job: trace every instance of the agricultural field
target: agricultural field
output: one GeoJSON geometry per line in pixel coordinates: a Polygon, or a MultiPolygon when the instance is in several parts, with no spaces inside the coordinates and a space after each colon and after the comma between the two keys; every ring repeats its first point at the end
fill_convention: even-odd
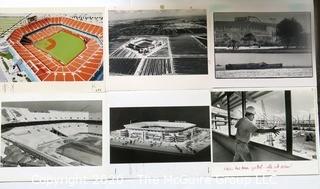
{"type": "Polygon", "coordinates": [[[149,58],[144,61],[143,66],[141,70],[142,70],[140,74],[141,75],[159,75],[168,74],[172,73],[172,68],[170,64],[170,60],[168,59],[155,59],[149,58]]]}
{"type": "Polygon", "coordinates": [[[109,41],[110,46],[109,47],[109,52],[114,52],[116,50],[125,43],[129,41],[130,39],[130,37],[121,37],[119,38],[115,41],[109,41]]]}
{"type": "Polygon", "coordinates": [[[2,16],[4,17],[0,17],[0,38],[4,37],[4,36],[6,33],[7,32],[11,29],[20,24],[18,23],[25,17],[15,16],[2,16]]]}
{"type": "Polygon", "coordinates": [[[192,37],[190,36],[192,35],[181,35],[183,36],[174,37],[170,37],[170,42],[171,46],[172,54],[187,54],[191,55],[204,54],[204,56],[207,52],[207,49],[203,47],[201,43],[200,43],[192,37]]]}
{"type": "Polygon", "coordinates": [[[109,66],[109,68],[110,72],[119,75],[125,74],[129,75],[133,75],[135,72],[141,60],[142,59],[132,59],[120,58],[118,59],[110,59],[109,66]]]}
{"type": "Polygon", "coordinates": [[[114,51],[113,52],[110,56],[113,58],[115,57],[120,58],[138,58],[139,56],[139,55],[131,50],[126,48],[121,47],[119,48],[114,51]]]}
{"type": "Polygon", "coordinates": [[[183,58],[175,58],[174,60],[173,58],[173,63],[175,71],[178,75],[180,73],[195,74],[205,74],[208,73],[203,71],[206,70],[207,70],[208,64],[207,58],[187,58],[189,59],[183,58]]]}
{"type": "Polygon", "coordinates": [[[169,51],[167,47],[165,47],[156,52],[150,55],[150,57],[169,57],[169,51]]]}

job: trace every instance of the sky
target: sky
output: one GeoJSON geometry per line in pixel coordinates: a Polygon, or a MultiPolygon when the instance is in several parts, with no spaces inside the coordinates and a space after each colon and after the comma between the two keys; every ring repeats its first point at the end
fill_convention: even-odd
{"type": "Polygon", "coordinates": [[[31,111],[41,111],[46,112],[49,110],[71,111],[85,111],[93,113],[96,112],[101,112],[102,110],[102,101],[97,101],[91,100],[93,101],[34,101],[14,102],[4,102],[2,103],[2,107],[12,107],[27,108],[31,111]]]}
{"type": "Polygon", "coordinates": [[[314,119],[315,117],[315,95],[314,93],[315,91],[311,89],[305,89],[303,90],[294,90],[291,92],[292,98],[292,113],[296,118],[299,117],[299,120],[304,119],[309,119],[309,114],[311,115],[311,119],[314,119]]]}
{"type": "MultiPolygon", "coordinates": [[[[304,89],[302,90],[292,90],[291,93],[291,98],[292,114],[295,119],[299,118],[300,120],[304,119],[308,119],[310,114],[312,119],[314,119],[315,115],[315,110],[314,91],[311,89],[304,89]]],[[[285,110],[284,92],[282,91],[275,91],[263,97],[263,101],[265,106],[266,112],[269,115],[277,115],[284,118],[285,116],[284,112],[285,110]]],[[[262,105],[261,100],[262,98],[258,99],[257,98],[257,103],[253,103],[252,105],[255,105],[257,113],[263,113],[261,103],[262,105]]]]}
{"type": "Polygon", "coordinates": [[[285,117],[285,104],[284,91],[272,91],[272,92],[268,94],[263,96],[256,99],[256,102],[249,102],[248,101],[247,106],[253,105],[251,106],[254,106],[258,115],[263,115],[264,113],[268,116],[273,117],[273,116],[284,119],[285,117]],[[266,110],[263,110],[263,103],[264,105],[264,109],[266,110]]]}
{"type": "Polygon", "coordinates": [[[0,13],[0,20],[1,18],[1,17],[5,17],[9,16],[9,17],[13,16],[22,17],[20,16],[25,16],[28,14],[26,13],[15,13],[13,14],[9,13],[11,14],[5,13],[0,13]]]}
{"type": "Polygon", "coordinates": [[[185,16],[202,15],[206,15],[206,11],[201,9],[195,10],[187,9],[189,10],[181,9],[179,10],[119,10],[121,11],[112,10],[108,12],[109,20],[113,21],[114,20],[119,20],[136,19],[147,18],[162,17],[181,16],[185,16]]]}

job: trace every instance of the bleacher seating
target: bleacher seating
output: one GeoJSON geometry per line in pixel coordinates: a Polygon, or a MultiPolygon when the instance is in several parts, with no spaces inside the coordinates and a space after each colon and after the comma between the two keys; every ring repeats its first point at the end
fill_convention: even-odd
{"type": "Polygon", "coordinates": [[[8,132],[4,133],[2,137],[13,140],[17,142],[21,143],[33,148],[37,148],[37,145],[40,144],[52,141],[59,139],[59,137],[48,130],[44,129],[43,127],[31,126],[26,129],[23,127],[17,127],[13,129],[8,132]]]}
{"type": "MultiPolygon", "coordinates": [[[[48,56],[43,52],[35,47],[31,44],[22,45],[20,42],[23,37],[26,36],[33,41],[38,41],[62,30],[67,31],[64,27],[70,28],[73,30],[79,31],[88,35],[94,36],[101,41],[103,37],[103,31],[102,27],[65,17],[51,17],[42,19],[21,27],[13,31],[9,37],[8,41],[30,68],[37,76],[42,81],[88,81],[92,78],[102,65],[103,49],[96,40],[82,36],[87,42],[86,49],[67,65],[60,64],[57,60],[48,56]]],[[[75,35],[80,35],[69,31],[75,35]]]]}
{"type": "Polygon", "coordinates": [[[78,133],[88,133],[88,124],[84,123],[59,123],[54,125],[53,128],[66,136],[70,136],[74,135],[78,133]]]}
{"type": "Polygon", "coordinates": [[[51,110],[48,112],[34,112],[28,111],[30,110],[26,108],[8,107],[3,107],[1,108],[2,112],[1,111],[3,119],[2,121],[2,125],[12,123],[28,122],[47,121],[52,121],[71,120],[89,120],[89,112],[66,111],[57,111],[51,110]]]}

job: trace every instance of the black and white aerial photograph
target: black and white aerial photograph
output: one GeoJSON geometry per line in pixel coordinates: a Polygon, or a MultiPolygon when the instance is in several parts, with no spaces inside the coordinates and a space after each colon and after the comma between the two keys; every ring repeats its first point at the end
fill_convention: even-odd
{"type": "Polygon", "coordinates": [[[38,167],[61,166],[102,166],[102,101],[90,100],[88,101],[34,101],[12,102],[3,102],[1,110],[1,166],[6,167],[38,167]]]}
{"type": "Polygon", "coordinates": [[[244,79],[251,78],[307,78],[313,76],[312,65],[311,22],[311,12],[284,12],[234,13],[213,13],[214,24],[215,77],[218,79],[231,79],[240,78],[244,79]]]}
{"type": "Polygon", "coordinates": [[[188,162],[208,162],[211,160],[210,149],[211,144],[210,131],[209,106],[189,106],[187,107],[148,107],[110,108],[110,159],[111,163],[143,163],[188,162]]]}
{"type": "Polygon", "coordinates": [[[181,9],[177,10],[111,10],[108,12],[109,24],[109,51],[110,55],[109,62],[109,71],[111,76],[133,75],[134,76],[159,75],[165,75],[208,74],[207,45],[207,27],[206,10],[186,10],[181,9]]]}
{"type": "Polygon", "coordinates": [[[226,91],[220,92],[216,91],[211,93],[212,136],[213,140],[212,145],[213,162],[220,162],[264,161],[283,161],[306,160],[317,160],[316,139],[316,118],[315,89],[297,89],[293,90],[259,91],[226,91]]]}

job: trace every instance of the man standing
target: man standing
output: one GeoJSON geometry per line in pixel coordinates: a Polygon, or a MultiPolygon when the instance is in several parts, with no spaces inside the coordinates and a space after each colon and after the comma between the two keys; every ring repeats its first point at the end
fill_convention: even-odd
{"type": "Polygon", "coordinates": [[[255,113],[255,108],[252,106],[248,106],[245,113],[245,117],[240,119],[236,124],[235,127],[237,128],[236,137],[235,153],[233,161],[235,162],[240,161],[252,161],[252,156],[249,149],[248,144],[252,135],[252,134],[256,133],[260,134],[267,133],[273,133],[277,135],[278,135],[280,130],[279,129],[275,129],[276,126],[270,129],[260,129],[252,122],[254,119],[256,112],[255,113]]]}

